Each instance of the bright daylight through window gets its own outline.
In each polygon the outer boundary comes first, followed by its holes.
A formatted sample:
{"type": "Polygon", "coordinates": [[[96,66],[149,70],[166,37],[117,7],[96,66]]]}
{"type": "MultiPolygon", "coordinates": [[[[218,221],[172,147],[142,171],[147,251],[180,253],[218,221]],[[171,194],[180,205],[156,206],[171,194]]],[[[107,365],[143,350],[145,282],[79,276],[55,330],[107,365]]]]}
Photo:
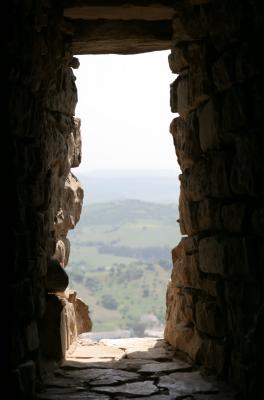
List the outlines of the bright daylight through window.
{"type": "Polygon", "coordinates": [[[174,116],[170,112],[169,98],[170,84],[175,78],[170,72],[167,59],[168,51],[128,56],[107,55],[93,56],[79,56],[80,66],[75,72],[79,98],[76,110],[76,116],[81,118],[82,146],[82,162],[80,167],[74,170],[84,189],[84,203],[80,222],[69,235],[71,243],[71,255],[68,269],[71,285],[89,306],[91,318],[93,322],[93,331],[87,335],[94,339],[139,336],[162,336],[164,327],[166,286],[171,274],[171,249],[178,243],[180,235],[177,222],[178,217],[179,173],[172,137],[169,132],[169,125],[174,116]]]}

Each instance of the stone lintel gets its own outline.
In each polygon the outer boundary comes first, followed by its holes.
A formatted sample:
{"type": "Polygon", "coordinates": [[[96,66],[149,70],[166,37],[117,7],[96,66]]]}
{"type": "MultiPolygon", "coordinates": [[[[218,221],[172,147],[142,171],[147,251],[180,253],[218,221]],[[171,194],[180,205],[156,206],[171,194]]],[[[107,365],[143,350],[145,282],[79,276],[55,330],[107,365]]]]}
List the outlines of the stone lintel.
{"type": "Polygon", "coordinates": [[[102,2],[91,1],[87,5],[87,1],[81,0],[83,1],[65,1],[64,16],[71,19],[94,20],[102,19],[113,20],[132,20],[137,19],[150,21],[167,20],[172,19],[175,14],[175,10],[169,1],[145,1],[141,2],[137,1],[126,1],[122,0],[116,1],[100,1],[102,2]]]}
{"type": "Polygon", "coordinates": [[[74,34],[72,38],[72,47],[73,53],[77,55],[86,54],[132,54],[171,49],[172,26],[170,21],[142,21],[138,20],[128,21],[108,21],[104,20],[96,21],[88,21],[76,20],[73,22],[74,30],[74,34]]]}

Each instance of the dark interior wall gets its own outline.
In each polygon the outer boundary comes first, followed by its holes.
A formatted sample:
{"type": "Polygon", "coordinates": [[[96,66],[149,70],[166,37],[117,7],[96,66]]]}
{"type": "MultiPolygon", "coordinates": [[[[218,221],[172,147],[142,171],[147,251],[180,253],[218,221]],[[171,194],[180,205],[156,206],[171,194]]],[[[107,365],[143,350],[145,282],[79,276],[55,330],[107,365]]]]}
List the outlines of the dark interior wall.
{"type": "Polygon", "coordinates": [[[169,60],[171,70],[179,75],[171,87],[171,110],[181,115],[170,124],[178,160],[181,167],[180,226],[182,234],[186,235],[172,253],[173,261],[173,271],[167,294],[167,319],[165,336],[169,342],[198,362],[226,377],[239,386],[247,399],[261,398],[262,389],[264,308],[264,214],[263,105],[263,65],[261,61],[260,42],[263,35],[263,5],[257,1],[222,0],[207,2],[197,1],[195,6],[186,6],[181,9],[173,24],[174,32],[172,50],[169,60]]]}
{"type": "Polygon", "coordinates": [[[10,126],[9,147],[11,151],[9,170],[11,175],[8,182],[10,215],[8,226],[12,250],[9,256],[7,269],[9,274],[7,306],[9,325],[9,342],[4,344],[8,364],[12,372],[11,397],[18,399],[32,399],[40,377],[40,350],[38,326],[45,309],[46,298],[44,286],[48,260],[53,256],[56,244],[54,225],[55,216],[60,208],[65,181],[70,169],[70,164],[68,151],[71,133],[74,129],[73,115],[77,99],[77,94],[72,71],[70,67],[72,58],[69,48],[66,44],[67,28],[63,20],[63,10],[59,1],[11,1],[9,6],[10,20],[9,52],[8,57],[11,66],[9,74],[10,126]]]}
{"type": "MultiPolygon", "coordinates": [[[[187,236],[173,252],[174,265],[167,300],[168,307],[166,337],[175,347],[189,354],[191,358],[235,382],[241,387],[245,399],[257,399],[263,363],[263,295],[264,291],[263,260],[263,213],[264,180],[263,175],[263,83],[261,57],[263,29],[263,7],[261,1],[207,0],[174,1],[177,16],[173,23],[172,53],[169,60],[172,71],[180,74],[171,87],[171,108],[181,116],[172,122],[171,128],[182,173],[181,178],[180,221],[182,234],[187,236]]],[[[73,118],[77,95],[71,68],[72,58],[69,46],[73,33],[71,25],[63,19],[63,8],[59,1],[38,0],[34,2],[26,1],[10,1],[9,72],[10,124],[9,147],[11,151],[9,166],[13,173],[8,181],[8,201],[10,209],[6,234],[11,244],[8,263],[8,294],[5,307],[10,321],[9,341],[1,344],[7,356],[1,360],[8,364],[12,373],[12,389],[17,399],[33,399],[40,374],[39,320],[45,311],[45,295],[44,284],[49,258],[54,254],[56,243],[54,220],[61,205],[61,196],[70,166],[68,160],[68,139],[74,124],[73,118]]]]}

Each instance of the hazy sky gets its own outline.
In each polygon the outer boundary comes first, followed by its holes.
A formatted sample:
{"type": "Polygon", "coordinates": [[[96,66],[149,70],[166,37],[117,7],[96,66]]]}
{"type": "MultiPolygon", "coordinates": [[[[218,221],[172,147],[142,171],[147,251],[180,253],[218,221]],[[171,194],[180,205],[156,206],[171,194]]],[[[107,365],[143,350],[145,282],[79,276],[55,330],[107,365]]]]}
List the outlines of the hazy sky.
{"type": "Polygon", "coordinates": [[[76,116],[81,118],[82,146],[82,162],[80,167],[75,171],[81,173],[97,170],[114,169],[123,170],[130,169],[162,169],[179,170],[174,150],[172,137],[169,131],[170,122],[176,115],[170,113],[169,98],[170,84],[177,77],[171,73],[168,64],[168,51],[162,51],[130,56],[106,55],[95,55],[79,56],[80,66],[78,70],[74,70],[78,92],[78,103],[76,109],[76,116]]]}

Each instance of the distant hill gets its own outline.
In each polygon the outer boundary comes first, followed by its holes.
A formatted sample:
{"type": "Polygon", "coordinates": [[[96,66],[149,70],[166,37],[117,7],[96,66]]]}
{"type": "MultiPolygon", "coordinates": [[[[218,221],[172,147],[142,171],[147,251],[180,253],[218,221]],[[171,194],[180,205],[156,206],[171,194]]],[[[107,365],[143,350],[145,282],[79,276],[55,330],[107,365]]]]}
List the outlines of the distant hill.
{"type": "Polygon", "coordinates": [[[73,170],[73,172],[81,182],[85,194],[84,199],[84,204],[88,204],[102,202],[106,202],[118,200],[135,199],[157,203],[172,203],[177,204],[179,196],[179,182],[177,169],[174,171],[166,170],[148,171],[144,170],[134,171],[97,171],[85,174],[73,170]]]}
{"type": "Polygon", "coordinates": [[[152,324],[142,320],[143,315],[158,319],[160,325],[164,323],[166,289],[172,268],[171,255],[171,250],[179,241],[181,236],[179,230],[177,204],[161,204],[139,200],[117,200],[110,202],[84,205],[81,220],[74,230],[69,233],[69,238],[71,242],[71,253],[67,272],[69,273],[71,285],[89,305],[95,331],[108,331],[122,329],[129,330],[136,326],[135,335],[144,335],[143,328],[152,328],[152,324]]]}

